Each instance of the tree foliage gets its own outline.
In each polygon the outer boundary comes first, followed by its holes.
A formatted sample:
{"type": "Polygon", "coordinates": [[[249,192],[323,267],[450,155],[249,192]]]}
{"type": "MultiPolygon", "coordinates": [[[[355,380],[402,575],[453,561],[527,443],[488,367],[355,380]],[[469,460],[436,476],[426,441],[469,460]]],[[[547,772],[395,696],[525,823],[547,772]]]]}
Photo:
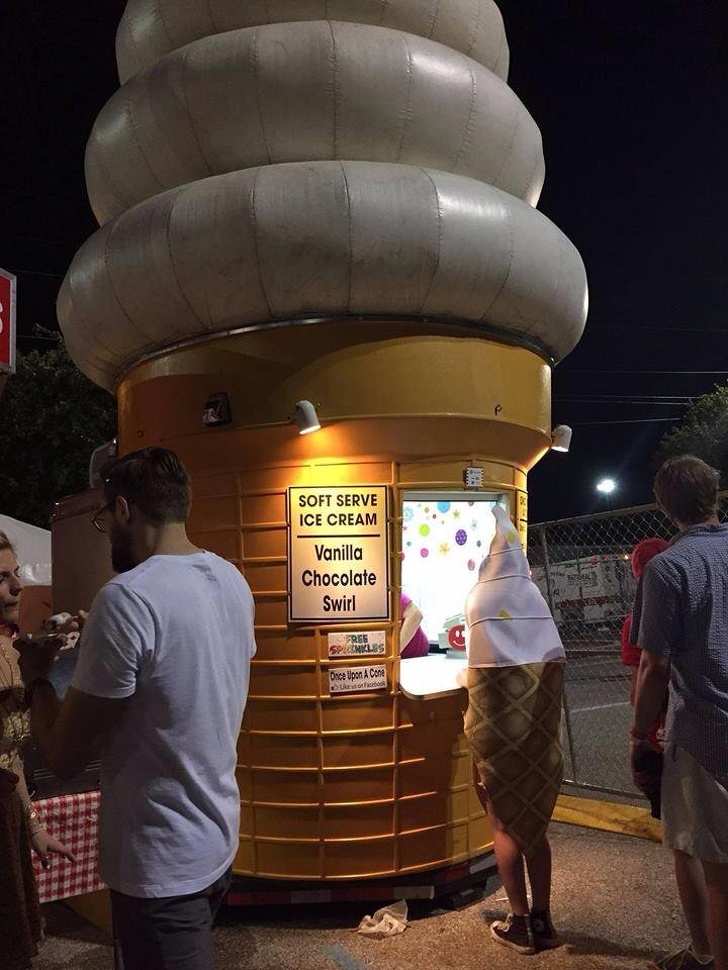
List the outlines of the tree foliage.
{"type": "Polygon", "coordinates": [[[91,383],[73,364],[60,338],[52,349],[42,352],[35,350],[18,356],[16,374],[8,377],[0,402],[0,512],[47,529],[54,503],[62,497],[88,488],[88,464],[93,449],[116,435],[116,402],[109,393],[91,383]]]}
{"type": "Polygon", "coordinates": [[[682,454],[692,454],[702,459],[721,472],[724,481],[728,480],[728,385],[715,387],[713,391],[702,396],[691,404],[679,425],[665,434],[659,444],[656,458],[659,463],[669,458],[682,454]]]}

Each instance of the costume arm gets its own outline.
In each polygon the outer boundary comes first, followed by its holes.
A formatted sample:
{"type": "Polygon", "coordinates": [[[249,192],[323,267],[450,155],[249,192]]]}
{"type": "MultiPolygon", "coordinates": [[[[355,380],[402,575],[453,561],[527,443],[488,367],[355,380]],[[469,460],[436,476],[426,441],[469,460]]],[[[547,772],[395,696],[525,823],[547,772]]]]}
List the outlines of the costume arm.
{"type": "Polygon", "coordinates": [[[417,606],[411,601],[403,612],[403,621],[400,629],[399,648],[400,653],[406,648],[416,633],[423,619],[423,615],[417,606]]]}

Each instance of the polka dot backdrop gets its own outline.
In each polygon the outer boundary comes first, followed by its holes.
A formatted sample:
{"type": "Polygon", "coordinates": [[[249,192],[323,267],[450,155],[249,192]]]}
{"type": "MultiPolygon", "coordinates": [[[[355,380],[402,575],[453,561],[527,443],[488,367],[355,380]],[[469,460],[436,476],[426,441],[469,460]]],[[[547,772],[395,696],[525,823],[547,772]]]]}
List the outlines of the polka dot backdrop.
{"type": "Polygon", "coordinates": [[[423,612],[423,626],[430,640],[437,642],[446,621],[461,614],[466,596],[473,584],[478,566],[490,543],[494,530],[494,520],[490,510],[493,500],[449,500],[405,501],[403,507],[403,527],[402,545],[406,552],[402,566],[402,584],[404,590],[423,612]]]}

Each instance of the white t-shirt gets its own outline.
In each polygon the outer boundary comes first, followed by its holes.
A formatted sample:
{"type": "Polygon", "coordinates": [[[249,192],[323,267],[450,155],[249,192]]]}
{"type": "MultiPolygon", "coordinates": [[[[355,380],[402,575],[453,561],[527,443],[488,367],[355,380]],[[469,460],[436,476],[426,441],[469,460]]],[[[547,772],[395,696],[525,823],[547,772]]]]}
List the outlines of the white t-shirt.
{"type": "Polygon", "coordinates": [[[136,897],[159,897],[195,893],[210,885],[229,868],[238,846],[240,797],[235,777],[236,747],[249,687],[250,661],[255,652],[253,625],[254,607],[249,585],[233,565],[209,552],[155,556],[109,581],[96,596],[84,630],[73,685],[77,690],[100,697],[129,698],[119,719],[104,740],[101,764],[101,820],[99,874],[112,889],[136,897]]]}

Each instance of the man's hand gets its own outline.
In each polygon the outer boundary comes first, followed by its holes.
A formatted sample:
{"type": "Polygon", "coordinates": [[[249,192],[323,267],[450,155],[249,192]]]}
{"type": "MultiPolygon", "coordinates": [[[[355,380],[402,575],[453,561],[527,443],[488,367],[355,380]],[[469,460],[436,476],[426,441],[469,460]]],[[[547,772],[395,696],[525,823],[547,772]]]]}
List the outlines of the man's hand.
{"type": "Polygon", "coordinates": [[[26,685],[38,679],[48,679],[56,657],[67,641],[63,634],[40,637],[36,639],[21,638],[13,642],[13,646],[19,654],[18,664],[23,680],[26,685]]]}
{"type": "Polygon", "coordinates": [[[651,804],[651,813],[654,818],[660,818],[660,800],[663,759],[663,753],[655,750],[648,739],[640,739],[631,741],[631,751],[630,760],[633,780],[635,787],[645,795],[651,804]]]}
{"type": "Polygon", "coordinates": [[[15,791],[20,777],[14,772],[4,768],[0,768],[0,799],[9,799],[15,791]]]}
{"type": "Polygon", "coordinates": [[[31,842],[33,849],[40,859],[43,868],[47,869],[51,868],[51,862],[49,858],[49,853],[55,853],[63,856],[73,863],[77,862],[76,858],[68,848],[52,837],[41,826],[31,837],[31,842]]]}

